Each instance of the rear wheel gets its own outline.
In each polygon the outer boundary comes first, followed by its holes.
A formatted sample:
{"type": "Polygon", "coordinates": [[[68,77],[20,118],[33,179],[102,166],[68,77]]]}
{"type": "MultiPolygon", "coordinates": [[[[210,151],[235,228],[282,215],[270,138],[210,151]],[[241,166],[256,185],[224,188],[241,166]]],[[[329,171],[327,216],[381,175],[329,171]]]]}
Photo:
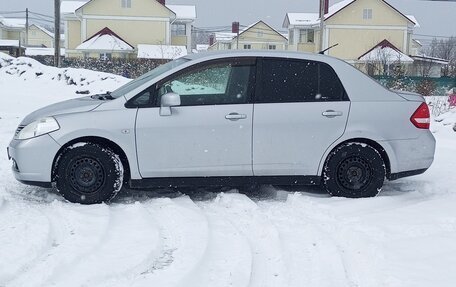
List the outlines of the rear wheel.
{"type": "Polygon", "coordinates": [[[107,202],[113,198],[121,189],[123,181],[123,167],[120,158],[111,150],[92,143],[79,143],[66,148],[57,162],[56,179],[57,190],[66,199],[71,202],[85,204],[93,204],[107,202]]]}
{"type": "Polygon", "coordinates": [[[373,147],[363,143],[358,143],[357,142],[344,144],[331,153],[325,164],[323,174],[323,184],[328,193],[334,196],[348,197],[352,198],[371,197],[375,196],[381,191],[386,173],[384,162],[378,151],[373,147]]]}

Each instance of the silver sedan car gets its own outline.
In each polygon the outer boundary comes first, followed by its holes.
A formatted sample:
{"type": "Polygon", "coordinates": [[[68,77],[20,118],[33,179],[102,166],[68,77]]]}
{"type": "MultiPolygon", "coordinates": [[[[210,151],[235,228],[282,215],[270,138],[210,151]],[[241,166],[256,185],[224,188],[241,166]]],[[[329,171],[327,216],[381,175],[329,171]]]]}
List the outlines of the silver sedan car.
{"type": "Polygon", "coordinates": [[[236,51],[232,52],[196,54],[175,60],[157,68],[110,93],[75,99],[55,104],[36,111],[26,117],[19,126],[8,148],[8,156],[12,160],[14,176],[22,183],[48,187],[54,186],[68,201],[89,204],[110,201],[124,185],[132,189],[178,186],[250,186],[258,184],[295,185],[321,185],[333,196],[356,197],[372,197],[380,192],[385,179],[392,180],[425,172],[434,160],[435,140],[429,129],[430,115],[423,97],[417,94],[389,91],[344,61],[323,55],[287,52],[236,51]]]}

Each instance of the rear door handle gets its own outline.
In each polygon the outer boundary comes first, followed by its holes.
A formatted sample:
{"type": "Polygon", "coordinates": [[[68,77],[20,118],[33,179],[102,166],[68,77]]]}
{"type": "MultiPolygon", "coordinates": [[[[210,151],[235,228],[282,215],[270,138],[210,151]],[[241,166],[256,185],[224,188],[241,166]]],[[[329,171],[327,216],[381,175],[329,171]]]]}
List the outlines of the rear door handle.
{"type": "Polygon", "coordinates": [[[243,114],[235,113],[231,113],[227,115],[226,114],[225,118],[232,121],[236,121],[242,119],[246,119],[247,117],[247,115],[243,114]]]}
{"type": "Polygon", "coordinates": [[[342,116],[344,112],[331,110],[327,110],[323,112],[322,115],[329,118],[333,118],[335,117],[342,116]]]}

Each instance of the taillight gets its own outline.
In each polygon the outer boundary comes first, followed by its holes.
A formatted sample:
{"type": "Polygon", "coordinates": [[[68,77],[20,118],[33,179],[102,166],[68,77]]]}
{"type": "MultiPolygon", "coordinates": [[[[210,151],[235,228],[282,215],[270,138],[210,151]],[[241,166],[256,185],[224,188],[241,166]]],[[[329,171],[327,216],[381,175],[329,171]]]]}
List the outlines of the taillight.
{"type": "Polygon", "coordinates": [[[430,127],[430,120],[431,122],[429,109],[426,103],[422,103],[417,109],[411,117],[410,119],[414,126],[420,129],[429,129],[430,127]]]}

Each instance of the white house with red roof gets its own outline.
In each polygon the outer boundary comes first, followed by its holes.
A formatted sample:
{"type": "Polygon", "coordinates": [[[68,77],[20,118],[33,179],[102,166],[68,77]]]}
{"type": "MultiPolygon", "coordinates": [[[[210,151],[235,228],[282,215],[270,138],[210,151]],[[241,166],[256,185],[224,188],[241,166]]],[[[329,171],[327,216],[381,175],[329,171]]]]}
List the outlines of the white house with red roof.
{"type": "Polygon", "coordinates": [[[187,51],[191,51],[192,44],[191,39],[191,27],[196,18],[196,7],[192,5],[167,5],[164,0],[121,0],[117,1],[105,0],[91,0],[75,1],[63,0],[61,7],[61,12],[65,27],[65,39],[66,57],[87,57],[107,59],[112,57],[125,58],[138,57],[138,47],[157,46],[177,46],[187,51]]]}

